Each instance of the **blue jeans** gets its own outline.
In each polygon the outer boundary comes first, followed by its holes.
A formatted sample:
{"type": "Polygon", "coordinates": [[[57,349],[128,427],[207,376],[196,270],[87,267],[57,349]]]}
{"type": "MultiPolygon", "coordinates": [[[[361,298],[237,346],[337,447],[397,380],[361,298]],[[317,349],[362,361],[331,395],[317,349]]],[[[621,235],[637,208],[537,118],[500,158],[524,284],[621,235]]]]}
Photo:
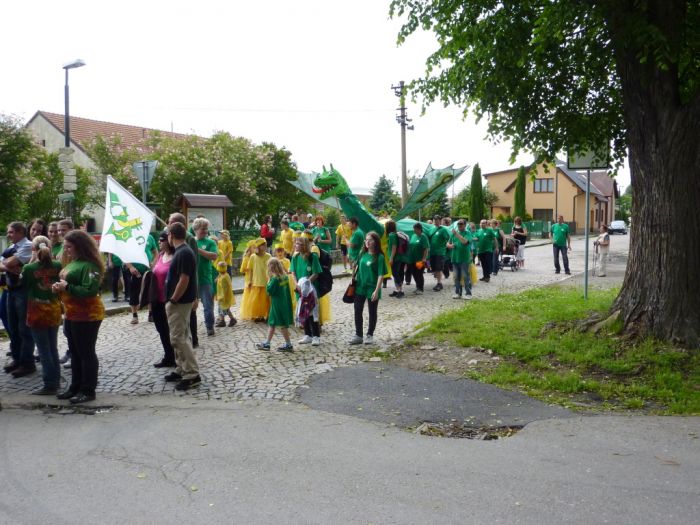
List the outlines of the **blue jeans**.
{"type": "Polygon", "coordinates": [[[561,270],[559,260],[559,253],[561,253],[564,266],[565,273],[570,273],[568,255],[566,246],[561,246],[553,245],[553,253],[555,270],[558,274],[561,270]]]}
{"type": "Polygon", "coordinates": [[[38,350],[42,369],[42,379],[46,388],[58,388],[60,381],[60,367],[57,343],[58,327],[49,327],[47,328],[32,328],[31,331],[32,336],[38,350]]]}
{"type": "Polygon", "coordinates": [[[464,278],[464,291],[466,295],[471,295],[471,282],[468,264],[467,262],[460,263],[456,263],[452,263],[454,274],[455,294],[461,296],[463,291],[462,280],[464,278]]]}
{"type": "Polygon", "coordinates": [[[492,262],[491,267],[492,275],[497,275],[499,270],[499,253],[494,251],[493,254],[492,262]]]}
{"type": "Polygon", "coordinates": [[[199,287],[199,297],[202,303],[204,311],[204,317],[205,325],[207,330],[212,330],[214,327],[215,318],[214,313],[214,307],[213,286],[209,283],[204,284],[200,282],[199,287]]]}
{"type": "Polygon", "coordinates": [[[34,352],[34,341],[30,330],[26,323],[27,309],[27,295],[25,290],[17,290],[8,292],[7,306],[10,342],[10,348],[14,362],[23,367],[34,369],[35,365],[33,354],[34,352]]]}

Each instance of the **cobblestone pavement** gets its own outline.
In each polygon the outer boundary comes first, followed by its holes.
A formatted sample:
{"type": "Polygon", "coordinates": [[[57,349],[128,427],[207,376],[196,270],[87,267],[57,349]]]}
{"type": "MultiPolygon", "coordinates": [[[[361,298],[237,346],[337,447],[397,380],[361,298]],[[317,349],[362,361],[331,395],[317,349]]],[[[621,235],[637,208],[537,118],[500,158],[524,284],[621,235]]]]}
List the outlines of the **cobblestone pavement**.
{"type": "MultiPolygon", "coordinates": [[[[264,339],[268,327],[264,323],[240,322],[234,327],[218,328],[215,336],[207,337],[202,325],[203,317],[201,307],[198,313],[200,345],[196,352],[203,381],[201,386],[186,393],[175,392],[173,383],[165,383],[162,377],[172,369],[155,369],[151,364],[161,359],[162,352],[156,331],[152,323],[145,322],[145,314],[141,314],[141,324],[129,325],[130,315],[123,313],[105,318],[100,330],[97,351],[100,361],[98,393],[137,395],[161,394],[187,396],[198,399],[265,399],[292,400],[296,389],[303,386],[312,375],[326,372],[336,367],[352,365],[367,358],[372,352],[398,342],[418,324],[447,309],[469,308],[469,302],[453,300],[452,279],[447,280],[444,291],[433,292],[434,278],[427,275],[424,295],[413,296],[414,285],[406,287],[407,297],[399,300],[388,297],[393,288],[390,282],[379,307],[379,322],[375,334],[378,344],[374,346],[349,346],[346,342],[354,333],[353,306],[342,303],[341,298],[347,284],[347,279],[337,279],[331,296],[333,320],[322,328],[321,346],[296,345],[294,353],[263,352],[255,349],[254,344],[264,339]]],[[[479,283],[473,288],[474,300],[504,293],[512,293],[568,279],[567,275],[554,275],[551,244],[531,247],[526,250],[526,270],[517,272],[505,271],[492,278],[490,283],[479,283]]],[[[17,380],[6,374],[0,374],[0,393],[26,393],[41,385],[40,372],[17,380]]],[[[574,274],[583,272],[583,239],[572,241],[571,269],[574,274]]],[[[614,236],[611,249],[612,255],[627,253],[628,237],[614,236]]],[[[60,354],[66,351],[65,339],[59,334],[60,354]]],[[[294,343],[303,334],[296,328],[293,332],[294,343]]],[[[279,332],[273,341],[273,348],[282,342],[279,332]]],[[[5,339],[3,354],[8,346],[5,339]]],[[[64,378],[71,372],[64,370],[64,378]]]]}

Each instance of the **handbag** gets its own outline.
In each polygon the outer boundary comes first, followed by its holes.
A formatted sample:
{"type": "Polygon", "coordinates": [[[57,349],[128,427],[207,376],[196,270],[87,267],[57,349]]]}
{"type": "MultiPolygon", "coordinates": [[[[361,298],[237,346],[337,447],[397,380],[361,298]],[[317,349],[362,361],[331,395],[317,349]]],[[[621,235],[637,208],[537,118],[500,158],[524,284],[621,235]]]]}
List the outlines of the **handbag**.
{"type": "Polygon", "coordinates": [[[355,277],[357,269],[356,265],[352,274],[351,281],[348,286],[341,300],[345,303],[351,304],[354,303],[354,299],[356,290],[356,282],[355,277]]]}

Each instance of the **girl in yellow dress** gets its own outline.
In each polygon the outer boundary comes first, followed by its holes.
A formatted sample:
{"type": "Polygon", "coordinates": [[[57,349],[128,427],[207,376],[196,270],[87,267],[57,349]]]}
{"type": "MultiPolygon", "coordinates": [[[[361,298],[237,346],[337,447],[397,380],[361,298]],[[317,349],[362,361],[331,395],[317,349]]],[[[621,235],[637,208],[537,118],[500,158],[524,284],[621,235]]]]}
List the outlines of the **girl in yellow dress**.
{"type": "Polygon", "coordinates": [[[251,318],[256,321],[265,321],[268,316],[270,305],[270,298],[266,290],[268,280],[267,269],[267,264],[271,256],[267,251],[267,246],[265,238],[259,238],[255,240],[254,252],[250,257],[248,263],[248,268],[251,274],[251,282],[246,287],[249,292],[249,304],[251,318]]]}
{"type": "Polygon", "coordinates": [[[291,261],[285,255],[286,251],[285,247],[281,244],[277,244],[275,247],[275,256],[281,263],[286,272],[289,277],[289,285],[293,311],[296,311],[296,296],[295,292],[296,284],[294,277],[290,270],[291,265],[291,261]]]}
{"type": "MultiPolygon", "coordinates": [[[[324,325],[332,320],[330,298],[330,294],[327,294],[319,299],[319,324],[324,325]]],[[[320,250],[313,240],[313,233],[308,230],[306,230],[303,235],[309,240],[310,252],[320,256],[320,250]]]]}
{"type": "Polygon", "coordinates": [[[218,252],[221,259],[226,263],[227,267],[227,272],[230,276],[232,275],[233,253],[233,244],[230,238],[230,234],[228,230],[220,230],[219,235],[220,238],[217,242],[218,252]]]}
{"type": "Polygon", "coordinates": [[[253,319],[250,309],[250,286],[252,275],[249,266],[249,260],[255,249],[255,244],[256,240],[252,239],[247,243],[245,252],[242,258],[240,270],[240,273],[244,275],[244,289],[241,301],[239,316],[241,319],[248,320],[253,319]]]}

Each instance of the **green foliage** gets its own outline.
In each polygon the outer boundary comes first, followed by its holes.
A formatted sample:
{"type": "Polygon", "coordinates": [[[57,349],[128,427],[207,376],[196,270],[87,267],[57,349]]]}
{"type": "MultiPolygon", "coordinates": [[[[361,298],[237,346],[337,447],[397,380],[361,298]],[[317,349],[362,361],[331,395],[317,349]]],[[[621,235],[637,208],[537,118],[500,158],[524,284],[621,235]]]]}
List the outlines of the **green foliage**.
{"type": "Polygon", "coordinates": [[[438,199],[421,209],[421,216],[427,219],[434,217],[436,215],[443,217],[450,217],[452,213],[446,191],[444,191],[438,199]]]}
{"type": "Polygon", "coordinates": [[[618,406],[637,408],[651,406],[668,413],[700,414],[700,393],[695,386],[700,376],[700,354],[697,350],[677,348],[650,338],[630,342],[616,338],[614,325],[611,333],[597,334],[580,330],[576,323],[594,313],[606,314],[618,290],[592,291],[587,301],[583,300],[579,289],[573,288],[548,287],[517,294],[506,294],[470,305],[466,308],[450,311],[432,319],[416,340],[435,339],[466,347],[481,347],[490,349],[501,358],[501,364],[492,370],[479,373],[479,379],[496,384],[522,389],[532,395],[550,400],[555,399],[566,404],[572,401],[587,401],[589,393],[618,406]]]}
{"type": "Polygon", "coordinates": [[[330,229],[334,230],[340,223],[340,211],[334,208],[327,207],[324,212],[325,221],[325,225],[330,229]]]}
{"type": "Polygon", "coordinates": [[[16,118],[0,114],[0,192],[3,202],[0,208],[0,220],[3,228],[8,223],[21,217],[23,202],[22,196],[26,190],[26,178],[36,160],[38,150],[30,134],[16,118]]]}
{"type": "MultiPolygon", "coordinates": [[[[468,185],[458,193],[454,200],[452,216],[457,217],[467,217],[470,221],[478,223],[479,219],[475,221],[472,220],[471,201],[471,185],[468,185]]],[[[481,218],[488,217],[490,214],[490,208],[496,203],[498,199],[496,194],[488,190],[488,186],[481,189],[482,199],[483,203],[482,207],[481,218]]]]}
{"type": "MultiPolygon", "coordinates": [[[[32,136],[17,119],[0,115],[0,193],[3,197],[3,203],[0,209],[0,224],[4,225],[14,220],[27,221],[37,217],[50,221],[64,216],[58,199],[58,195],[63,193],[63,174],[59,167],[57,154],[50,154],[35,143],[32,136]]],[[[87,206],[95,203],[93,176],[89,171],[76,167],[76,173],[78,181],[78,189],[75,193],[74,208],[81,211],[87,206]]]]}
{"type": "Polygon", "coordinates": [[[632,187],[628,186],[625,191],[620,197],[617,202],[618,207],[615,214],[615,218],[618,220],[623,220],[629,224],[632,212],[632,187]]]}
{"type": "Polygon", "coordinates": [[[160,161],[151,183],[149,201],[162,203],[161,215],[167,215],[174,211],[179,211],[175,204],[183,193],[216,194],[228,196],[234,205],[228,212],[229,227],[238,228],[252,218],[270,214],[276,219],[286,210],[298,207],[306,208],[313,200],[287,182],[296,178],[296,166],[291,160],[291,153],[270,143],[257,145],[245,138],[232,136],[224,132],[217,132],[210,138],[191,136],[184,138],[174,138],[155,135],[144,143],[130,149],[123,149],[119,137],[108,139],[98,137],[88,148],[88,152],[103,174],[110,174],[138,196],[141,192],[132,169],[132,162],[146,158],[160,161]]]}
{"type": "Polygon", "coordinates": [[[481,170],[477,162],[473,168],[472,173],[472,177],[470,186],[469,215],[469,220],[477,224],[486,216],[484,198],[482,186],[481,170]]]}
{"type": "Polygon", "coordinates": [[[516,181],[514,200],[514,217],[524,217],[526,213],[526,205],[525,201],[526,187],[526,168],[522,165],[518,170],[516,181]]]}
{"type": "Polygon", "coordinates": [[[391,215],[397,212],[401,207],[401,200],[399,194],[395,191],[393,182],[383,174],[377,181],[371,191],[371,196],[369,202],[369,208],[373,211],[377,213],[384,211],[391,215]]]}

